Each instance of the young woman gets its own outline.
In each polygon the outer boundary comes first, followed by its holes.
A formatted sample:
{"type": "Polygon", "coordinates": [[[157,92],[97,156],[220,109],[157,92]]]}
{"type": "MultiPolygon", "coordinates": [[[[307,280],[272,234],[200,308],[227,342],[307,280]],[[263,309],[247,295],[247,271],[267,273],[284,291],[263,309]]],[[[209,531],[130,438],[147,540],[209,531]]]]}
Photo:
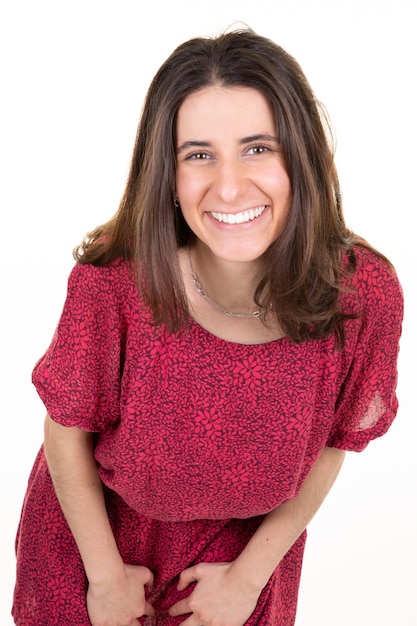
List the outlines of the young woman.
{"type": "Polygon", "coordinates": [[[51,345],[35,366],[33,380],[46,408],[45,439],[30,477],[17,539],[17,576],[13,614],[19,626],[131,626],[141,624],[204,626],[291,626],[294,622],[306,527],[335,481],[346,450],[360,450],[387,430],[396,414],[396,363],[402,316],[402,292],[391,263],[345,227],[337,176],[324,118],[297,62],[276,44],[248,30],[184,42],[162,66],[150,86],[138,130],[129,179],[118,212],[112,220],[88,235],[75,253],[77,262],[70,276],[66,303],[51,345]]]}

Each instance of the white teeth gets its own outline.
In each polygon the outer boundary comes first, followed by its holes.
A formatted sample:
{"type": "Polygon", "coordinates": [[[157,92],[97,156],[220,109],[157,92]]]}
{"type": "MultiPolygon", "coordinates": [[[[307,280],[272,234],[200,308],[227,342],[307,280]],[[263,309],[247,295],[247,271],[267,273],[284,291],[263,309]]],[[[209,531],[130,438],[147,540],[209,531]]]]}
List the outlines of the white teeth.
{"type": "Polygon", "coordinates": [[[240,224],[252,221],[263,213],[266,207],[265,205],[234,214],[230,213],[211,212],[211,215],[217,220],[224,223],[233,224],[240,224]]]}

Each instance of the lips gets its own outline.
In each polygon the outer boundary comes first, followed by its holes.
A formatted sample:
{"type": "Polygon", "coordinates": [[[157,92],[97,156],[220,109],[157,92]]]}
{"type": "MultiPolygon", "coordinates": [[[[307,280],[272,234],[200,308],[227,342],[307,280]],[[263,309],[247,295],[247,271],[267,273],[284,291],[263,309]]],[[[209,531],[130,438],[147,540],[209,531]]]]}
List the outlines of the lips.
{"type": "Polygon", "coordinates": [[[258,207],[250,209],[237,213],[230,213],[210,212],[211,216],[218,221],[223,223],[230,224],[241,224],[249,222],[254,220],[262,215],[266,208],[266,204],[258,207]]]}

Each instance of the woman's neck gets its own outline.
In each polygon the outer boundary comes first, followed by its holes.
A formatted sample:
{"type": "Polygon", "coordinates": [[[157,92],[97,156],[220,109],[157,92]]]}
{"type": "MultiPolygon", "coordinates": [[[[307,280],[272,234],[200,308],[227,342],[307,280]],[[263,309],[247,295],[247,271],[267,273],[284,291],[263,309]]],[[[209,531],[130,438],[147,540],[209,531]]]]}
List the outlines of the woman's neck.
{"type": "Polygon", "coordinates": [[[224,260],[215,256],[208,247],[198,241],[194,246],[190,247],[189,251],[191,268],[196,275],[201,286],[210,298],[222,308],[228,311],[234,312],[249,313],[257,309],[253,296],[260,279],[260,262],[256,261],[246,262],[239,262],[224,260]]]}

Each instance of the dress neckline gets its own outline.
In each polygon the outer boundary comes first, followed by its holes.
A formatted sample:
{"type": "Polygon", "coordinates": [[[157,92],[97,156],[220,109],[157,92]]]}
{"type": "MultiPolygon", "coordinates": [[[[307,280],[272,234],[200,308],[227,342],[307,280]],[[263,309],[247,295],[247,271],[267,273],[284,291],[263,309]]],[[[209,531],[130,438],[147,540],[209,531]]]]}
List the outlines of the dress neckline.
{"type": "Polygon", "coordinates": [[[269,347],[283,343],[284,344],[290,343],[290,342],[287,336],[278,337],[264,342],[248,343],[235,341],[226,339],[208,330],[198,322],[190,315],[189,320],[190,327],[195,329],[198,333],[214,343],[217,343],[229,346],[233,346],[252,349],[269,347]]]}

